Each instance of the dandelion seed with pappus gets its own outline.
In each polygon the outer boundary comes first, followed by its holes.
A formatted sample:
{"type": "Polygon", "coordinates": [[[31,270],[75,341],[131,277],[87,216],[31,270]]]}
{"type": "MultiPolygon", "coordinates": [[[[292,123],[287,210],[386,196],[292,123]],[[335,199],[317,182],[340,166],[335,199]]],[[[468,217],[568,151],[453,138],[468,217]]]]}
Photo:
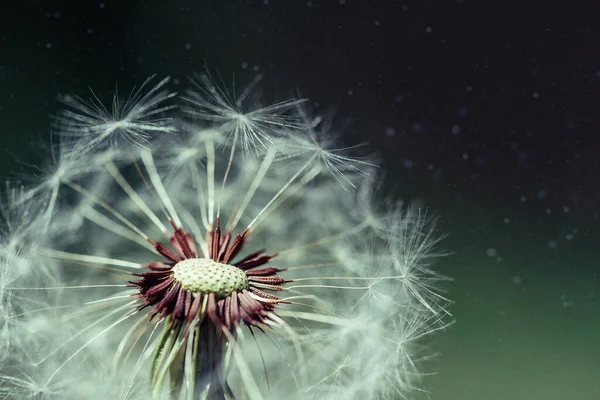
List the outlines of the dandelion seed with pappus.
{"type": "Polygon", "coordinates": [[[372,159],[351,154],[357,148],[341,146],[319,116],[311,116],[301,98],[264,106],[251,95],[256,81],[236,97],[206,76],[198,77],[178,109],[175,96],[166,90],[167,78],[151,87],[149,80],[122,102],[116,94],[109,111],[98,97],[88,102],[68,97],[69,109],[57,122],[59,141],[54,165],[34,183],[20,187],[9,185],[0,255],[0,310],[2,317],[0,395],[9,398],[82,399],[365,399],[410,398],[421,386],[424,363],[430,356],[425,337],[449,325],[448,301],[437,289],[438,280],[447,279],[430,269],[438,239],[424,210],[395,205],[389,210],[374,201],[377,171],[372,159]]]}

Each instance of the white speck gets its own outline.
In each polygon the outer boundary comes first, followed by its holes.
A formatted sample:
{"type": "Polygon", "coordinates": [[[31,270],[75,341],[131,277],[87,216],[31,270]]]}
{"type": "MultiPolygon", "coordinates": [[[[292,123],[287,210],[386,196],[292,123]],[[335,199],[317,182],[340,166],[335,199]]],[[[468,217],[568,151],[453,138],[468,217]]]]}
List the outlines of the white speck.
{"type": "Polygon", "coordinates": [[[430,171],[434,169],[434,166],[431,164],[428,165],[428,170],[430,170],[430,171]]]}
{"type": "Polygon", "coordinates": [[[86,33],[87,34],[91,34],[93,33],[93,29],[91,28],[87,28],[86,33]]]}
{"type": "Polygon", "coordinates": [[[191,45],[190,43],[186,43],[185,46],[186,50],[190,50],[191,49],[191,45]]]}
{"type": "Polygon", "coordinates": [[[488,248],[486,251],[486,255],[489,257],[495,257],[497,254],[497,250],[493,248],[488,248]]]}
{"type": "Polygon", "coordinates": [[[249,65],[247,62],[243,62],[241,65],[242,70],[243,69],[247,69],[249,65]]]}
{"type": "Polygon", "coordinates": [[[393,98],[395,102],[399,103],[403,101],[403,95],[401,94],[397,94],[393,96],[395,97],[393,98]]]}
{"type": "Polygon", "coordinates": [[[311,1],[309,1],[306,3],[309,8],[313,6],[313,2],[311,1]]]}
{"type": "Polygon", "coordinates": [[[343,5],[344,4],[346,3],[346,0],[339,0],[339,4],[343,5]]]}
{"type": "Polygon", "coordinates": [[[554,240],[550,240],[547,245],[548,247],[548,248],[552,249],[556,249],[558,245],[556,241],[554,240]]]}
{"type": "Polygon", "coordinates": [[[521,202],[526,202],[526,196],[521,196],[520,199],[521,202]]]}
{"type": "Polygon", "coordinates": [[[574,235],[570,233],[565,235],[565,239],[568,240],[568,241],[573,239],[574,237],[574,235]]]}
{"type": "Polygon", "coordinates": [[[260,70],[259,66],[258,65],[254,65],[252,69],[252,70],[256,72],[260,70]]]}
{"type": "Polygon", "coordinates": [[[545,211],[546,214],[549,215],[552,213],[551,209],[549,208],[548,207],[545,211]]]}
{"type": "Polygon", "coordinates": [[[403,163],[405,168],[412,168],[413,164],[412,160],[406,159],[403,163]]]}
{"type": "Polygon", "coordinates": [[[504,218],[503,222],[506,224],[510,223],[510,219],[507,217],[508,218],[504,218]]]}
{"type": "Polygon", "coordinates": [[[385,134],[390,137],[395,136],[395,130],[394,128],[390,126],[385,129],[385,134]]]}
{"type": "Polygon", "coordinates": [[[460,133],[461,130],[459,126],[457,125],[453,125],[452,128],[452,132],[453,134],[457,134],[460,133]]]}
{"type": "Polygon", "coordinates": [[[375,20],[374,23],[375,26],[380,26],[380,21],[379,20],[375,20]]]}
{"type": "Polygon", "coordinates": [[[428,27],[425,29],[426,33],[431,33],[432,32],[432,28],[430,27],[428,27]]]}
{"type": "Polygon", "coordinates": [[[469,92],[473,91],[473,87],[469,85],[469,86],[466,87],[466,91],[469,92]]]}
{"type": "Polygon", "coordinates": [[[105,4],[104,3],[100,3],[99,6],[100,9],[104,9],[105,8],[105,4]]]}
{"type": "Polygon", "coordinates": [[[539,96],[538,92],[534,92],[532,95],[533,98],[538,98],[539,96]]]}
{"type": "Polygon", "coordinates": [[[467,160],[469,157],[470,156],[466,153],[463,153],[462,158],[463,160],[467,160]]]}
{"type": "Polygon", "coordinates": [[[520,276],[516,275],[512,277],[511,280],[513,284],[518,285],[522,283],[522,278],[520,276]]]}
{"type": "Polygon", "coordinates": [[[351,89],[350,88],[347,92],[347,94],[351,96],[352,94],[353,96],[354,91],[351,89]]]}
{"type": "Polygon", "coordinates": [[[52,44],[50,43],[46,43],[45,47],[48,49],[50,49],[52,46],[52,44]]]}

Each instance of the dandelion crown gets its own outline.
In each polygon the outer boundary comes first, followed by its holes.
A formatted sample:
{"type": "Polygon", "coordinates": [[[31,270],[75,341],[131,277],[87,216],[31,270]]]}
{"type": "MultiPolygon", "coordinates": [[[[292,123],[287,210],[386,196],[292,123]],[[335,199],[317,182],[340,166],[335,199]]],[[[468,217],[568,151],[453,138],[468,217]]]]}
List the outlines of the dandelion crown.
{"type": "Polygon", "coordinates": [[[122,100],[117,94],[108,106],[93,93],[90,100],[69,96],[61,98],[67,109],[56,119],[52,162],[32,179],[7,182],[2,206],[3,220],[0,253],[0,397],[59,399],[362,399],[408,398],[420,385],[422,361],[430,356],[422,339],[447,325],[447,301],[435,287],[442,277],[431,269],[437,238],[424,210],[396,205],[382,207],[375,201],[376,167],[369,158],[352,155],[361,149],[340,147],[325,121],[308,113],[306,101],[297,98],[266,106],[252,93],[258,78],[237,95],[218,85],[207,74],[193,79],[191,89],[180,96],[167,91],[168,78],[156,82],[152,77],[122,100]]]}

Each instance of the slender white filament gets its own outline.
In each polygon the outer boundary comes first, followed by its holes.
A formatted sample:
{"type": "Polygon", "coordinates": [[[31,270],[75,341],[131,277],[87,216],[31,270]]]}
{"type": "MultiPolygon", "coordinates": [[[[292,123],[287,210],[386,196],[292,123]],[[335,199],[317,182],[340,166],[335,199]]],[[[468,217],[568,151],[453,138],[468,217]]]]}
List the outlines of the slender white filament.
{"type": "Polygon", "coordinates": [[[156,167],[152,154],[149,150],[141,150],[141,157],[143,162],[146,167],[148,174],[162,202],[167,209],[171,218],[177,227],[181,227],[182,225],[180,220],[163,184],[159,174],[156,167]]]}

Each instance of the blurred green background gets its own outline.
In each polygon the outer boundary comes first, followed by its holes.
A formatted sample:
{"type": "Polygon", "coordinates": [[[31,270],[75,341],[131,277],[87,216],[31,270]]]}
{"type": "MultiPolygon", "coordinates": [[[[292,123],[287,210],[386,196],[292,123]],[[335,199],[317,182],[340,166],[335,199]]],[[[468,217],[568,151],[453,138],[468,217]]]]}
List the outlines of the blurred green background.
{"type": "Polygon", "coordinates": [[[316,110],[335,114],[335,125],[348,145],[368,141],[382,162],[382,193],[428,207],[438,217],[438,232],[449,234],[440,247],[451,254],[438,262],[437,269],[455,280],[445,283],[455,322],[447,331],[430,338],[432,353],[440,353],[425,365],[436,373],[423,378],[428,393],[420,397],[438,400],[600,400],[600,279],[597,261],[599,174],[596,108],[600,71],[594,6],[539,2],[485,2],[336,1],[154,2],[54,2],[14,2],[0,18],[0,175],[14,181],[31,179],[37,167],[48,163],[51,115],[60,110],[56,94],[73,93],[88,97],[90,86],[101,99],[110,99],[116,83],[123,94],[152,74],[173,76],[171,90],[185,91],[188,76],[207,67],[219,72],[224,82],[242,85],[258,73],[265,73],[263,89],[266,99],[281,100],[299,92],[311,99],[316,110]]]}

